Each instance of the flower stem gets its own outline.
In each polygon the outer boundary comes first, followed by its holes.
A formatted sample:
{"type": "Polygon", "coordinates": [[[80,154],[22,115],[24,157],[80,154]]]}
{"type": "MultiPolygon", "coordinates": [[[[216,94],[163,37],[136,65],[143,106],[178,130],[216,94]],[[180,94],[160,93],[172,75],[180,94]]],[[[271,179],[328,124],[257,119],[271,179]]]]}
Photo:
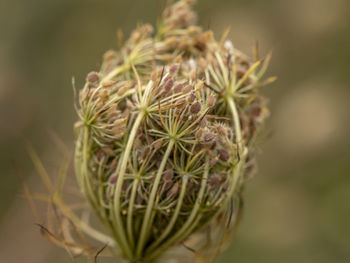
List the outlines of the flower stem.
{"type": "Polygon", "coordinates": [[[149,250],[151,250],[158,246],[161,241],[168,235],[173,228],[175,224],[181,209],[182,205],[186,190],[186,188],[188,181],[188,177],[189,176],[185,175],[182,180],[182,185],[176,207],[171,219],[168,225],[162,234],[149,248],[149,250]]]}
{"type": "Polygon", "coordinates": [[[134,242],[135,244],[133,233],[133,228],[132,230],[133,224],[132,226],[133,216],[134,205],[137,191],[138,183],[139,185],[139,180],[140,179],[136,178],[133,183],[132,190],[130,198],[127,216],[127,232],[129,240],[131,243],[132,249],[134,246],[134,242]]]}
{"type": "Polygon", "coordinates": [[[139,258],[140,257],[143,251],[144,244],[148,235],[148,231],[151,224],[151,214],[153,207],[160,180],[169,156],[172,150],[175,143],[176,142],[172,139],[171,139],[168,145],[165,153],[162,160],[157,172],[152,188],[150,196],[148,202],[146,210],[141,229],[140,237],[138,241],[136,254],[139,258]]]}
{"type": "Polygon", "coordinates": [[[148,258],[148,259],[152,259],[157,257],[157,256],[163,252],[168,248],[173,245],[177,242],[181,241],[189,231],[193,229],[197,224],[198,223],[201,216],[198,212],[199,209],[201,204],[202,204],[202,200],[206,186],[207,186],[207,182],[209,171],[209,164],[208,157],[206,160],[204,173],[201,182],[201,187],[198,194],[195,204],[191,212],[191,213],[182,227],[173,235],[168,239],[161,245],[157,247],[154,251],[148,258]]]}
{"type": "Polygon", "coordinates": [[[116,232],[118,233],[121,240],[121,245],[124,249],[126,256],[132,258],[133,254],[130,247],[126,237],[122,220],[121,215],[121,202],[120,197],[124,178],[128,160],[130,156],[129,157],[134,142],[138,128],[140,125],[144,117],[144,112],[139,112],[131,131],[122,159],[115,191],[114,198],[114,208],[115,214],[114,212],[116,227],[116,232]]]}
{"type": "Polygon", "coordinates": [[[239,148],[239,150],[241,150],[242,138],[240,121],[238,112],[234,101],[232,97],[230,95],[227,99],[227,102],[231,111],[233,119],[233,126],[234,124],[236,142],[239,148]]]}

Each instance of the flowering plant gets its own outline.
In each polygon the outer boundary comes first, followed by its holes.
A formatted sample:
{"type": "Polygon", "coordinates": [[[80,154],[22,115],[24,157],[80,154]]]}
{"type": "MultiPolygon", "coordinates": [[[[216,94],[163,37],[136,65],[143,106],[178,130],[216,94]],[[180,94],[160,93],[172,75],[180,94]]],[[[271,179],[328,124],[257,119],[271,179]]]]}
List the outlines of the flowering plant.
{"type": "MultiPolygon", "coordinates": [[[[80,92],[76,110],[79,119],[75,125],[76,136],[75,168],[79,186],[105,229],[104,233],[98,232],[69,212],[65,212],[77,229],[104,243],[110,248],[109,252],[117,259],[129,262],[151,262],[161,259],[166,260],[168,254],[180,247],[188,249],[192,254],[191,260],[211,261],[230,237],[238,220],[241,204],[241,189],[254,167],[254,145],[268,112],[264,98],[259,93],[259,88],[273,81],[274,78],[262,79],[270,59],[269,55],[262,61],[258,59],[252,61],[234,47],[224,34],[218,42],[210,30],[206,31],[195,25],[196,15],[191,8],[193,0],[180,0],[166,7],[158,22],[156,31],[148,24],[138,26],[119,51],[106,51],[100,71],[89,73],[84,87],[80,92]]],[[[63,242],[64,246],[89,254],[91,250],[78,246],[74,238],[69,242],[63,242]]],[[[183,253],[176,257],[183,261],[183,253]]]]}

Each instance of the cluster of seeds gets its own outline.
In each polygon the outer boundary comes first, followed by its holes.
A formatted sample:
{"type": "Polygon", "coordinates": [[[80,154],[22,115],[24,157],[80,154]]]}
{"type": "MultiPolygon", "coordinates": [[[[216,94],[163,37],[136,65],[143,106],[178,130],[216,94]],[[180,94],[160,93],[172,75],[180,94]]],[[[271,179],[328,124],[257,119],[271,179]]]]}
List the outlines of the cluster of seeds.
{"type": "Polygon", "coordinates": [[[105,55],[100,71],[88,73],[84,88],[80,91],[77,109],[79,120],[76,124],[77,135],[75,161],[77,178],[80,185],[98,216],[104,224],[115,241],[118,253],[131,262],[150,262],[158,258],[163,252],[187,239],[210,223],[220,222],[228,233],[234,224],[233,219],[237,215],[238,205],[232,200],[237,200],[242,183],[254,164],[254,142],[268,113],[264,99],[258,92],[258,88],[273,81],[273,79],[261,80],[269,61],[269,56],[262,61],[251,61],[234,47],[223,35],[222,41],[216,41],[211,31],[204,31],[195,24],[196,16],[191,7],[193,1],[181,0],[165,8],[155,31],[150,25],[139,25],[119,51],[108,51],[105,55]]]}

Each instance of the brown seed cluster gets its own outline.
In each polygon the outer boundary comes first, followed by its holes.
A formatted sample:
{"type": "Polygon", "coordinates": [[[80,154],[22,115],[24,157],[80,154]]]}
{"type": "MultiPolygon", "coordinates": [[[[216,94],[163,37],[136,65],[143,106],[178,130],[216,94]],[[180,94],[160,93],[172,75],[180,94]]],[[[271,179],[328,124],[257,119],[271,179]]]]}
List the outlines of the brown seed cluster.
{"type": "Polygon", "coordinates": [[[241,185],[254,163],[254,143],[268,113],[264,99],[258,92],[258,88],[273,81],[273,79],[261,80],[270,59],[252,61],[233,47],[232,43],[224,37],[222,41],[215,40],[213,33],[195,25],[196,16],[191,7],[194,1],[182,0],[166,7],[155,30],[149,25],[142,25],[137,28],[119,51],[109,51],[105,54],[100,71],[88,73],[85,86],[80,92],[79,99],[75,164],[78,180],[92,206],[117,243],[117,249],[122,256],[131,261],[151,262],[171,247],[187,239],[210,223],[219,222],[226,232],[232,230],[232,220],[237,214],[238,205],[231,204],[239,195],[241,185]]]}

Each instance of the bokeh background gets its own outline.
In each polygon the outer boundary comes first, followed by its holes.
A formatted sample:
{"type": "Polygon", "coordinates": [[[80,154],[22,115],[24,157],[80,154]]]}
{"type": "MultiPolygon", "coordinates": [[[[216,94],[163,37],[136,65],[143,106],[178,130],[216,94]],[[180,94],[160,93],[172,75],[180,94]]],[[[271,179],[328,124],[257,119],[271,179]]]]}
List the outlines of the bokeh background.
{"type": "MultiPolygon", "coordinates": [[[[271,115],[259,158],[259,172],[246,188],[244,218],[234,243],[217,259],[217,263],[232,262],[285,262],[339,262],[350,262],[350,162],[349,119],[350,33],[350,2],[346,0],[200,0],[196,7],[200,16],[199,22],[206,28],[214,29],[218,38],[227,26],[231,27],[230,37],[236,47],[250,54],[256,40],[260,42],[261,54],[265,54],[272,48],[274,56],[268,74],[278,76],[278,82],[263,90],[270,99],[271,115]]],[[[0,169],[1,176],[0,191],[0,263],[25,263],[70,262],[70,258],[64,250],[57,248],[41,237],[22,192],[20,176],[33,191],[40,190],[40,183],[27,152],[28,143],[34,147],[53,177],[63,157],[52,138],[54,132],[69,148],[73,148],[73,124],[76,119],[72,104],[71,77],[75,76],[77,88],[82,87],[87,72],[98,69],[102,55],[106,50],[117,47],[116,29],[120,27],[127,36],[139,21],[154,23],[165,1],[130,0],[126,1],[58,0],[1,0],[0,5],[0,169]]]]}

